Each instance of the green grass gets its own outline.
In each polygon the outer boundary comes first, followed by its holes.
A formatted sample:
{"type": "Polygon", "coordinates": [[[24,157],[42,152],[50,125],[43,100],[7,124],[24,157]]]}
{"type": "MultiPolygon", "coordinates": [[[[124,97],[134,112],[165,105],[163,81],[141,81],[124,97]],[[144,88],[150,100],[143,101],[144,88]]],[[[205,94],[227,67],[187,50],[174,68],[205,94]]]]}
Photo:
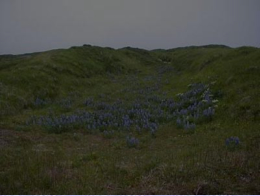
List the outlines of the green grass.
{"type": "Polygon", "coordinates": [[[7,194],[260,194],[260,188],[260,131],[260,49],[251,47],[231,48],[220,46],[188,47],[169,50],[159,50],[149,51],[133,48],[125,48],[116,50],[85,45],[81,47],[73,47],[67,50],[56,50],[38,53],[14,56],[0,56],[0,194],[7,194]],[[189,134],[185,130],[177,128],[174,122],[160,125],[155,137],[145,132],[140,134],[134,132],[130,133],[139,139],[139,145],[135,148],[128,148],[125,138],[128,133],[121,131],[107,137],[101,132],[82,129],[71,129],[59,134],[50,133],[40,126],[26,125],[25,121],[32,116],[47,115],[52,112],[57,115],[74,113],[78,110],[85,110],[84,102],[89,96],[98,101],[112,102],[118,99],[123,100],[126,106],[135,99],[144,97],[137,91],[160,84],[160,89],[151,93],[161,96],[164,91],[167,97],[176,98],[176,94],[186,92],[189,84],[197,82],[210,84],[215,96],[219,100],[213,120],[207,123],[199,124],[194,132],[189,134]],[[225,145],[225,140],[233,136],[239,137],[241,144],[232,150],[225,145]],[[37,98],[45,100],[46,104],[38,106],[34,104],[37,98]],[[163,66],[167,68],[165,73],[158,75],[158,69],[163,66]],[[72,101],[70,107],[64,107],[64,100],[72,101]]]}

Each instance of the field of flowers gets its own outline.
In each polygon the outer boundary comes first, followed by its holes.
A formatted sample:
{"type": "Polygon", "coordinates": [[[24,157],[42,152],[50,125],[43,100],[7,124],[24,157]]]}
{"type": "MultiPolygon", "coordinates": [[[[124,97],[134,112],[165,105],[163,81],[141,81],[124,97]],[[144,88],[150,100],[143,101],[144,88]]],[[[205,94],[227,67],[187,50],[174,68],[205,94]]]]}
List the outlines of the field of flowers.
{"type": "MultiPolygon", "coordinates": [[[[170,66],[161,66],[155,74],[144,77],[143,80],[144,84],[140,87],[137,76],[129,76],[127,80],[131,85],[121,90],[124,93],[131,94],[132,99],[120,98],[113,101],[112,98],[105,95],[99,95],[102,99],[97,101],[92,97],[87,97],[82,105],[85,109],[79,109],[63,114],[56,114],[52,111],[48,115],[42,116],[32,116],[26,120],[26,125],[39,126],[52,133],[60,133],[77,130],[84,130],[88,133],[100,132],[105,136],[112,137],[115,132],[122,132],[128,136],[144,133],[150,133],[153,137],[157,135],[161,125],[170,123],[188,133],[193,133],[198,125],[212,121],[217,106],[218,100],[214,99],[214,95],[210,88],[210,84],[195,83],[187,85],[187,92],[179,93],[174,96],[167,96],[167,92],[163,90],[163,85],[168,80],[166,76],[162,79],[165,73],[174,72],[170,66]]],[[[60,101],[61,107],[66,108],[71,108],[72,102],[69,98],[60,101]]],[[[38,98],[34,101],[36,106],[44,106],[49,104],[45,101],[38,98]]],[[[126,142],[132,146],[138,143],[138,138],[133,137],[126,142]]]]}

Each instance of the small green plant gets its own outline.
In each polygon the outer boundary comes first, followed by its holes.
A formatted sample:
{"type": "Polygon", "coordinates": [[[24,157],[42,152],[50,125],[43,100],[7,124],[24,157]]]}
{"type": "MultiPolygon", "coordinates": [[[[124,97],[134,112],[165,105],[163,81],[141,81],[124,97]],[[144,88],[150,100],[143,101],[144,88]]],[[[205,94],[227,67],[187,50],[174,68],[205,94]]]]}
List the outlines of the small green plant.
{"type": "Polygon", "coordinates": [[[116,131],[110,130],[112,131],[105,131],[107,130],[103,131],[103,136],[106,138],[111,139],[113,136],[115,132],[116,131]]]}
{"type": "Polygon", "coordinates": [[[90,152],[92,153],[87,154],[82,157],[81,156],[81,161],[84,162],[93,161],[98,159],[98,157],[96,153],[94,152],[90,152]]]}

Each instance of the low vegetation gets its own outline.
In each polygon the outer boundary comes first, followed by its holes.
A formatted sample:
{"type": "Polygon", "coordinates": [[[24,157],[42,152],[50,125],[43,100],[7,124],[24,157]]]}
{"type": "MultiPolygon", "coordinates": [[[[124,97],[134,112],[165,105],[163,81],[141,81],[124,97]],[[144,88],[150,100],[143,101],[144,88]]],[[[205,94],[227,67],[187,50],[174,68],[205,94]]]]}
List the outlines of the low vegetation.
{"type": "Polygon", "coordinates": [[[260,188],[260,131],[260,49],[251,47],[231,48],[220,45],[178,48],[169,50],[156,50],[150,51],[128,47],[116,50],[111,48],[103,48],[87,45],[67,49],[20,55],[0,55],[0,169],[0,194],[7,194],[260,194],[260,188]]]}

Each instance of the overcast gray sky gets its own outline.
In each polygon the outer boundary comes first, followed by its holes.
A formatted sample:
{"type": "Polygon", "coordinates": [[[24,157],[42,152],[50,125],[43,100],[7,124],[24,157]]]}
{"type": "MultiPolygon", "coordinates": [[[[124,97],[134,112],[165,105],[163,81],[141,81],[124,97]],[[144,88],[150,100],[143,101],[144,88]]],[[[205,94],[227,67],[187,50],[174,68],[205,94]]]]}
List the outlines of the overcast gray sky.
{"type": "Polygon", "coordinates": [[[147,49],[165,48],[165,49],[192,45],[223,44],[235,47],[246,45],[260,47],[260,0],[0,0],[0,54],[17,54],[48,50],[58,48],[65,48],[87,44],[117,48],[128,46],[137,47],[147,49]]]}

